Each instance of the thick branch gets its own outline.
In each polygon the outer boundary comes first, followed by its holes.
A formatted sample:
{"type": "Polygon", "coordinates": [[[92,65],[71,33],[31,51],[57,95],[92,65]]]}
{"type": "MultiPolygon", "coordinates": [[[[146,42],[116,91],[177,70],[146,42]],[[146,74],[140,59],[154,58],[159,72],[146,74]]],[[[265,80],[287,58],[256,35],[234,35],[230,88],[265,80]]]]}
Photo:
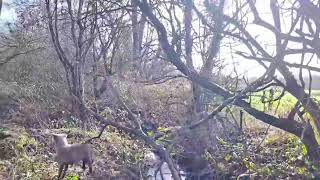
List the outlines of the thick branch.
{"type": "MultiPolygon", "coordinates": [[[[155,28],[157,30],[160,44],[163,50],[167,55],[170,62],[177,67],[177,69],[190,78],[194,82],[195,82],[217,94],[225,98],[228,98],[232,96],[232,94],[223,88],[216,84],[210,81],[206,78],[199,76],[196,72],[189,70],[186,66],[182,61],[178,55],[170,45],[167,38],[167,33],[165,28],[163,24],[159,20],[152,12],[149,6],[146,1],[142,2],[136,0],[136,1],[142,12],[148,18],[155,28]]],[[[282,121],[275,117],[267,114],[251,107],[248,103],[243,100],[238,100],[234,104],[241,107],[251,115],[260,120],[266,123],[274,126],[296,135],[300,136],[303,128],[301,124],[295,121],[290,121],[290,124],[286,121],[282,121]]]]}

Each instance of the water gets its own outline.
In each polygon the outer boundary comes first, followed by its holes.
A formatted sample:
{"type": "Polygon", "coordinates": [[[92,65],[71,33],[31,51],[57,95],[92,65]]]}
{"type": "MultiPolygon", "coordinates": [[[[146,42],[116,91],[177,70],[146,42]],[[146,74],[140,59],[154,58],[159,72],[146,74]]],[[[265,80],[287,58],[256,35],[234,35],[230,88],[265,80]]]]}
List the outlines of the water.
{"type": "MultiPolygon", "coordinates": [[[[173,180],[172,175],[169,168],[167,163],[165,162],[161,163],[160,157],[154,153],[150,152],[146,157],[147,157],[147,163],[150,167],[148,170],[147,174],[147,178],[148,180],[173,180]],[[161,177],[161,173],[163,178],[163,179],[161,177]],[[158,167],[161,165],[161,168],[158,167]]],[[[185,174],[181,169],[179,172],[181,175],[181,179],[184,180],[185,180],[184,174],[185,174]]]]}

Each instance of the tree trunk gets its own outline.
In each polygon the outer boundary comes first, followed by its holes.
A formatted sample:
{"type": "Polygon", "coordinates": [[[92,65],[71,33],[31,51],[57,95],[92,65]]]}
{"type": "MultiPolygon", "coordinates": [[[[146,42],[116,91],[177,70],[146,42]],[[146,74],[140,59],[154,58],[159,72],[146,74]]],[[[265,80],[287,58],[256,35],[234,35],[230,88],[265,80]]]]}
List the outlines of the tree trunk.
{"type": "Polygon", "coordinates": [[[2,0],[0,0],[0,17],[1,15],[2,4],[2,0]]]}
{"type": "MultiPolygon", "coordinates": [[[[307,149],[307,154],[311,161],[312,161],[315,163],[319,163],[320,157],[320,152],[318,144],[311,126],[310,124],[307,124],[302,132],[300,136],[302,142],[303,142],[307,149]]],[[[319,173],[318,176],[320,175],[319,173]]]]}
{"type": "Polygon", "coordinates": [[[71,72],[71,85],[70,89],[72,90],[71,93],[72,99],[73,97],[72,107],[72,111],[75,115],[81,122],[83,128],[85,128],[87,122],[86,121],[86,114],[84,110],[85,108],[81,102],[79,102],[83,100],[83,77],[82,68],[80,64],[75,64],[71,72]]]}
{"type": "Polygon", "coordinates": [[[135,0],[132,0],[131,3],[133,7],[132,15],[131,19],[132,23],[132,60],[134,69],[136,72],[137,70],[139,75],[142,75],[141,61],[139,60],[138,60],[140,55],[139,34],[139,33],[138,14],[138,12],[137,14],[138,9],[134,1],[135,0]]]}
{"type": "MultiPolygon", "coordinates": [[[[100,96],[99,90],[98,87],[98,82],[97,65],[97,59],[95,55],[96,54],[94,54],[93,59],[92,72],[93,70],[93,82],[92,86],[94,95],[94,104],[95,112],[98,113],[99,113],[99,108],[97,102],[100,96]]],[[[96,52],[92,52],[94,53],[95,53],[96,52]]]]}
{"type": "Polygon", "coordinates": [[[302,104],[306,111],[310,114],[311,118],[310,120],[315,137],[317,146],[319,146],[320,140],[316,138],[317,134],[319,134],[320,126],[320,108],[318,104],[307,94],[302,86],[300,86],[295,78],[288,68],[282,65],[281,64],[278,68],[279,70],[283,75],[286,81],[286,90],[291,94],[302,104]]]}
{"type": "Polygon", "coordinates": [[[319,148],[317,144],[317,142],[313,134],[313,138],[312,136],[305,137],[307,138],[302,139],[302,141],[305,145],[307,148],[307,154],[313,162],[319,162],[320,156],[319,148]]]}
{"type": "MultiPolygon", "coordinates": [[[[191,33],[192,33],[192,18],[193,20],[192,11],[193,1],[191,0],[187,0],[186,2],[185,0],[184,16],[185,36],[185,48],[186,60],[186,64],[189,69],[194,70],[192,54],[192,51],[193,41],[191,33]]],[[[201,87],[197,84],[193,82],[191,82],[192,93],[191,112],[191,121],[189,122],[197,121],[197,114],[202,111],[204,110],[200,107],[202,107],[201,96],[202,92],[201,91],[201,87]]]]}

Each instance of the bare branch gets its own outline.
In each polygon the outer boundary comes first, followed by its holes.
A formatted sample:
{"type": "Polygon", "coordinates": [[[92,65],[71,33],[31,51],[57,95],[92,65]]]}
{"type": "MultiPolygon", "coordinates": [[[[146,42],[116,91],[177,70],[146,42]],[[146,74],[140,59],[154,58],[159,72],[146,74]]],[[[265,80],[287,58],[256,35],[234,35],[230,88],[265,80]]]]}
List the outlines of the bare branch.
{"type": "Polygon", "coordinates": [[[39,50],[43,50],[44,49],[43,47],[39,47],[39,48],[29,50],[22,52],[14,53],[13,55],[6,57],[5,57],[3,61],[0,61],[0,66],[1,66],[9,62],[15,58],[21,55],[23,55],[31,53],[39,50]]]}
{"type": "MultiPolygon", "coordinates": [[[[306,69],[317,72],[320,72],[320,68],[312,66],[302,64],[294,63],[290,63],[285,61],[284,64],[289,67],[297,68],[301,68],[306,69]]],[[[246,53],[240,52],[235,52],[239,55],[247,59],[255,60],[259,62],[264,61],[268,62],[272,62],[273,60],[273,58],[269,58],[257,57],[244,54],[246,53]]]]}
{"type": "MultiPolygon", "coordinates": [[[[167,55],[170,62],[176,66],[181,72],[187,76],[193,81],[208,89],[217,94],[225,98],[232,97],[232,94],[218,85],[209,81],[208,79],[200,76],[195,72],[188,69],[170,45],[167,38],[167,33],[165,28],[163,25],[152,12],[146,1],[142,2],[136,0],[138,5],[143,13],[148,17],[150,21],[156,29],[158,33],[160,45],[167,55]]],[[[242,100],[235,101],[235,105],[242,107],[243,109],[256,118],[261,120],[266,123],[271,124],[276,127],[280,128],[288,132],[295,134],[301,134],[302,130],[302,126],[299,122],[292,121],[292,123],[288,123],[284,121],[279,121],[279,119],[265,113],[257,110],[253,108],[246,102],[242,100]]]]}

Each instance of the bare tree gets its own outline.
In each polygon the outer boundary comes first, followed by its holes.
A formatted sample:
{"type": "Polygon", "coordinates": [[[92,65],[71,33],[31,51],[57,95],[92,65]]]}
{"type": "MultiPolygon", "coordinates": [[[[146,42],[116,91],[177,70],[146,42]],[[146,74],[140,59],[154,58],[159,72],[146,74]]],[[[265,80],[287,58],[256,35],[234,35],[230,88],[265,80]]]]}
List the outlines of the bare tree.
{"type": "MultiPolygon", "coordinates": [[[[58,55],[60,63],[62,63],[66,73],[66,78],[71,96],[81,99],[83,99],[85,89],[83,85],[86,68],[87,59],[93,59],[94,83],[94,93],[97,98],[103,89],[97,89],[97,63],[101,61],[107,66],[107,54],[110,52],[108,48],[112,47],[113,41],[118,32],[116,23],[121,21],[124,10],[121,9],[117,3],[105,1],[84,1],[86,0],[76,1],[68,0],[64,2],[47,0],[45,3],[46,10],[48,17],[48,22],[49,30],[54,47],[58,55]],[[87,55],[92,54],[92,56],[87,55]]],[[[77,101],[73,101],[73,110],[76,115],[83,120],[87,119],[83,113],[82,115],[83,109],[82,105],[77,103],[77,101]]],[[[109,65],[113,64],[108,62],[109,65]]]]}
{"type": "MultiPolygon", "coordinates": [[[[319,108],[311,98],[304,91],[294,78],[294,76],[288,70],[284,63],[280,60],[286,50],[278,48],[278,54],[276,59],[269,67],[262,77],[261,77],[238,98],[233,101],[233,104],[242,108],[248,113],[257,119],[288,132],[296,135],[300,137],[303,133],[303,138],[302,140],[308,148],[308,152],[310,156],[316,159],[319,157],[316,138],[317,131],[305,131],[305,126],[304,124],[293,119],[283,118],[279,118],[258,110],[250,106],[250,104],[243,100],[245,94],[255,91],[263,87],[270,82],[270,80],[274,79],[274,73],[276,68],[285,76],[287,83],[285,87],[280,81],[276,81],[278,86],[283,86],[299,100],[310,114],[317,121],[319,114],[317,114],[319,108]]],[[[219,95],[226,99],[232,97],[234,93],[232,93],[194,71],[184,64],[180,56],[170,43],[169,44],[167,29],[155,14],[147,1],[143,0],[144,1],[135,0],[142,12],[149,20],[158,33],[158,37],[161,48],[166,54],[170,62],[179,70],[191,80],[219,95]]],[[[241,26],[238,21],[225,15],[222,15],[224,22],[236,24],[239,30],[241,30],[248,39],[246,40],[250,42],[249,47],[254,46],[259,50],[261,54],[266,55],[264,58],[272,59],[272,57],[266,53],[258,42],[246,31],[245,27],[241,26]]],[[[257,12],[254,7],[253,3],[249,1],[249,4],[251,9],[255,15],[255,22],[266,25],[269,29],[270,25],[263,21],[256,14],[257,12]]],[[[284,41],[281,47],[286,47],[288,34],[283,37],[284,41]]],[[[271,30],[277,34],[280,31],[272,26],[271,30]]],[[[244,40],[241,35],[239,39],[244,40]]]]}
{"type": "MultiPolygon", "coordinates": [[[[97,3],[85,2],[82,0],[77,3],[74,2],[70,0],[67,0],[66,3],[58,2],[57,0],[53,1],[47,0],[45,2],[48,18],[48,23],[51,36],[54,47],[58,55],[60,61],[63,65],[66,73],[66,78],[68,83],[69,89],[71,95],[81,99],[83,98],[84,87],[83,86],[83,79],[84,63],[85,63],[87,54],[91,47],[94,41],[97,23],[97,3]],[[68,54],[68,50],[63,46],[62,38],[64,34],[63,34],[60,26],[62,25],[63,21],[69,24],[69,30],[63,29],[70,33],[73,47],[72,48],[72,52],[68,54]],[[76,3],[79,6],[76,8],[76,3]],[[67,12],[63,14],[62,11],[67,12]],[[96,13],[89,13],[92,11],[96,13]]],[[[74,101],[73,104],[73,110],[78,116],[84,120],[85,116],[80,112],[83,112],[81,105],[74,101]]]]}
{"type": "MultiPolygon", "coordinates": [[[[239,52],[239,54],[248,59],[253,59],[260,63],[271,62],[271,65],[267,69],[269,79],[281,84],[285,91],[286,91],[295,97],[300,105],[302,105],[311,117],[306,119],[301,116],[302,120],[306,125],[307,131],[312,131],[316,139],[319,132],[320,109],[318,104],[311,96],[311,90],[309,87],[309,92],[305,92],[306,85],[305,85],[302,73],[302,69],[309,71],[309,77],[311,77],[311,70],[319,71],[308,64],[313,60],[311,59],[307,60],[310,62],[306,63],[306,53],[310,53],[313,54],[317,52],[317,45],[316,47],[318,29],[317,20],[314,21],[316,29],[313,29],[310,23],[311,17],[304,13],[308,8],[308,12],[312,12],[316,6],[309,1],[300,1],[300,7],[295,8],[295,4],[289,5],[289,10],[292,14],[290,27],[285,30],[284,26],[280,23],[280,19],[284,18],[285,8],[281,7],[280,4],[284,4],[274,0],[270,0],[270,10],[272,14],[273,24],[269,23],[262,18],[253,1],[247,0],[249,7],[254,17],[253,23],[258,26],[262,27],[274,34],[275,40],[275,50],[276,54],[272,55],[255,40],[244,28],[240,20],[235,20],[239,23],[234,23],[234,20],[230,19],[239,30],[245,38],[245,41],[249,43],[247,48],[254,48],[257,52],[249,53],[239,52]],[[293,54],[301,55],[301,64],[299,65],[288,61],[288,57],[293,54]],[[299,79],[296,78],[290,68],[294,66],[300,69],[299,79]],[[285,84],[282,84],[275,74],[276,70],[280,72],[285,80],[285,84]],[[291,43],[301,43],[301,49],[292,49],[291,43]],[[312,40],[309,40],[308,37],[316,37],[312,40]],[[306,29],[310,32],[302,32],[306,29]],[[308,127],[309,123],[311,124],[312,128],[308,127]],[[313,43],[307,43],[313,40],[313,43]],[[304,26],[309,27],[304,29],[304,26]]],[[[302,141],[308,144],[309,153],[316,157],[320,156],[319,155],[318,147],[319,143],[307,143],[311,140],[302,134],[295,134],[298,136],[303,137],[302,141]]],[[[294,115],[290,114],[286,119],[294,121],[294,115]]]]}
{"type": "Polygon", "coordinates": [[[144,16],[138,16],[137,6],[135,5],[134,1],[131,1],[131,3],[132,7],[133,7],[131,16],[132,28],[132,58],[133,64],[136,70],[138,70],[139,74],[140,74],[144,73],[142,71],[142,53],[141,55],[142,47],[142,42],[145,25],[146,21],[144,16]]]}

